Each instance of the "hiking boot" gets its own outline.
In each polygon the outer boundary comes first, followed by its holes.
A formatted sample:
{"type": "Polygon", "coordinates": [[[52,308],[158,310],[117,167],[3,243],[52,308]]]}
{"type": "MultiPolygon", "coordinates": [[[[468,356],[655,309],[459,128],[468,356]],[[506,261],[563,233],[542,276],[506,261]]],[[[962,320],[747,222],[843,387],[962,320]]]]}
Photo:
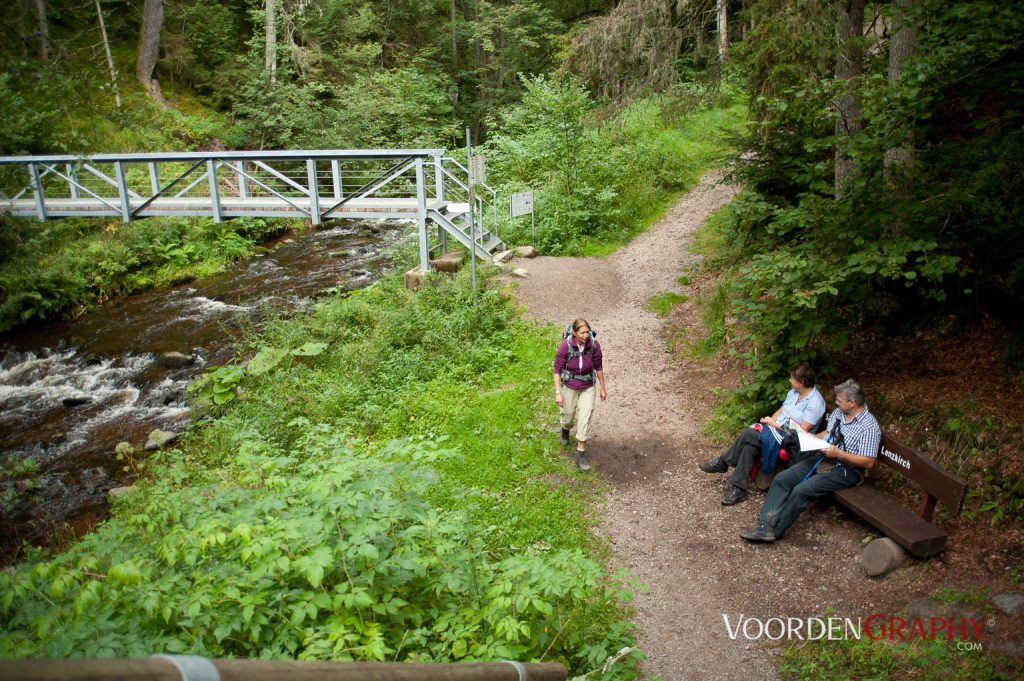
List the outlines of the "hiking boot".
{"type": "Polygon", "coordinates": [[[759,525],[751,530],[746,530],[740,533],[740,536],[745,539],[752,542],[773,542],[777,539],[774,530],[763,525],[759,525]]]}
{"type": "Polygon", "coordinates": [[[748,497],[748,490],[733,485],[721,501],[722,505],[730,506],[743,501],[748,497]]]}
{"type": "Polygon", "coordinates": [[[588,461],[586,453],[577,449],[575,457],[575,462],[578,468],[582,471],[587,472],[591,470],[591,467],[588,461]]]}
{"type": "Polygon", "coordinates": [[[567,428],[561,428],[560,441],[561,445],[566,446],[569,444],[569,440],[570,432],[567,428]]]}
{"type": "Polygon", "coordinates": [[[699,464],[699,468],[706,473],[720,473],[728,470],[728,465],[719,457],[699,464]]]}

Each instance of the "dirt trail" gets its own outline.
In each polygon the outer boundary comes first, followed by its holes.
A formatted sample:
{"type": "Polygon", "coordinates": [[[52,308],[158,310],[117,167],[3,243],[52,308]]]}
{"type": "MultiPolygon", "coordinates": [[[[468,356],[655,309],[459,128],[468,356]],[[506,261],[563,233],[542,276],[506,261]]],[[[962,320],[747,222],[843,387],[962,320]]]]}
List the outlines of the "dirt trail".
{"type": "Polygon", "coordinates": [[[518,287],[518,295],[530,318],[560,324],[581,316],[592,323],[604,348],[609,400],[598,406],[589,452],[596,471],[614,484],[601,529],[609,536],[616,559],[651,589],[636,596],[638,639],[647,655],[646,672],[669,681],[692,678],[743,679],[776,677],[766,653],[744,640],[730,641],[721,614],[737,614],[712,563],[705,559],[719,551],[718,528],[708,526],[707,516],[721,515],[717,487],[698,477],[693,462],[702,456],[686,443],[697,442],[700,425],[690,414],[705,412],[692,403],[706,396],[687,389],[688,379],[666,350],[660,319],[644,307],[651,295],[680,288],[675,279],[697,257],[684,250],[696,230],[715,209],[729,201],[736,191],[715,174],[709,174],[648,231],[606,260],[591,258],[540,258],[516,262],[531,273],[518,287]]]}

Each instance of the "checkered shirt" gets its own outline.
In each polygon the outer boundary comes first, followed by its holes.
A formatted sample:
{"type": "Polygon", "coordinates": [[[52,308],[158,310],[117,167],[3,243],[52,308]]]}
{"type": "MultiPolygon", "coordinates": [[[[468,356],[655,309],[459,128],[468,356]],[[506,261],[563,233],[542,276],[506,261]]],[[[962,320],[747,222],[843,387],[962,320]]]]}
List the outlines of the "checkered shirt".
{"type": "Polygon", "coordinates": [[[837,421],[841,424],[840,428],[844,441],[843,450],[849,453],[872,458],[876,458],[879,450],[881,438],[881,429],[876,419],[865,404],[863,410],[849,422],[845,422],[845,417],[841,409],[837,408],[831,413],[828,419],[827,428],[828,433],[832,434],[834,426],[837,421]]]}

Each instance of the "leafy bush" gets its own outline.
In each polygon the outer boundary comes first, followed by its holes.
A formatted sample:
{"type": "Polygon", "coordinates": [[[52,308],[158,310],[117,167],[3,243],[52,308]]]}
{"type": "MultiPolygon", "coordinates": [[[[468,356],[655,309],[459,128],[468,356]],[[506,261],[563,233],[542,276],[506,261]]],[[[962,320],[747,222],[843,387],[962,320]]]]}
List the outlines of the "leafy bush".
{"type": "Polygon", "coordinates": [[[441,661],[550,658],[579,664],[593,598],[612,599],[615,594],[598,564],[575,551],[519,555],[487,561],[480,541],[459,513],[433,508],[422,495],[434,478],[426,462],[455,453],[426,443],[393,442],[375,449],[360,445],[330,426],[299,420],[288,425],[303,432],[290,447],[282,447],[251,430],[237,433],[234,458],[224,464],[231,478],[183,485],[184,477],[198,475],[179,455],[171,456],[141,499],[123,515],[56,560],[32,562],[0,577],[3,592],[0,652],[5,656],[139,656],[153,651],[192,652],[213,657],[290,657],[308,659],[441,661]]]}
{"type": "Polygon", "coordinates": [[[536,77],[523,79],[525,90],[521,103],[506,110],[493,124],[495,130],[485,147],[494,182],[503,194],[533,189],[535,193],[536,227],[524,219],[502,225],[501,234],[510,243],[530,242],[545,252],[555,254],[605,254],[626,241],[663,212],[673,195],[694,185],[702,172],[723,158],[723,138],[737,129],[744,108],[734,104],[728,108],[680,108],[678,96],[655,95],[635,101],[604,123],[598,122],[594,101],[578,81],[569,77],[556,78],[536,77]]]}

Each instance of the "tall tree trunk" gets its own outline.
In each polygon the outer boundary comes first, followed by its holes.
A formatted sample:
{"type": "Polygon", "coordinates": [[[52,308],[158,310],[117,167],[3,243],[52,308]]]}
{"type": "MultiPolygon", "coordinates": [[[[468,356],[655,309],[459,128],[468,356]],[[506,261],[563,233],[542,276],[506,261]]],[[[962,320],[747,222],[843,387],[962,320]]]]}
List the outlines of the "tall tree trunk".
{"type": "Polygon", "coordinates": [[[51,52],[48,29],[48,24],[46,6],[45,0],[34,0],[37,14],[40,57],[45,61],[49,60],[51,52]]]}
{"type": "Polygon", "coordinates": [[[847,155],[843,142],[862,129],[860,96],[850,81],[863,73],[863,52],[864,0],[842,0],[839,4],[839,13],[837,30],[838,52],[835,70],[835,78],[842,83],[842,92],[835,102],[836,110],[838,115],[835,126],[837,145],[835,153],[835,195],[837,199],[845,198],[852,184],[856,171],[853,160],[847,155]]]}
{"type": "Polygon", "coordinates": [[[453,78],[458,78],[458,58],[456,20],[457,22],[456,5],[456,0],[451,0],[450,6],[451,22],[451,47],[452,69],[453,78]]]}
{"type": "Polygon", "coordinates": [[[163,0],[144,0],[142,22],[136,72],[139,81],[143,84],[149,97],[163,106],[164,101],[160,85],[156,75],[156,67],[159,54],[160,37],[164,15],[164,5],[163,0]]]}
{"type": "MultiPolygon", "coordinates": [[[[889,82],[893,83],[901,78],[907,61],[914,53],[917,39],[917,30],[906,23],[906,13],[915,7],[919,0],[893,0],[893,8],[894,24],[889,46],[888,75],[889,82]]],[[[885,157],[885,169],[886,179],[891,183],[902,180],[900,169],[907,169],[912,165],[914,158],[913,137],[906,144],[887,150],[885,157]]]]}
{"type": "Polygon", "coordinates": [[[95,0],[98,22],[105,51],[111,82],[111,87],[115,97],[116,107],[121,108],[121,100],[117,80],[117,74],[113,60],[108,37],[105,27],[104,19],[100,3],[100,0],[95,0]]]}
{"type": "Polygon", "coordinates": [[[276,81],[277,42],[276,0],[266,0],[265,7],[265,69],[269,76],[269,81],[272,86],[276,81]]]}
{"type": "Polygon", "coordinates": [[[717,20],[718,50],[719,62],[723,64],[727,58],[728,42],[727,0],[717,0],[717,20]]]}

